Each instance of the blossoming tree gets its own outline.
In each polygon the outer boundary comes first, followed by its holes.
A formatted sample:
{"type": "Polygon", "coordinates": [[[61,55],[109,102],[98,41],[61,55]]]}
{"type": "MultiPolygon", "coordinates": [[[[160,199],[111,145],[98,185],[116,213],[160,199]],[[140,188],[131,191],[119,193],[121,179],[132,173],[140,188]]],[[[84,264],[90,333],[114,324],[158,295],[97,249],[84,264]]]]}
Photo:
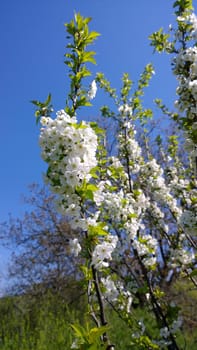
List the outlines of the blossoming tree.
{"type": "Polygon", "coordinates": [[[143,107],[142,97],[154,71],[152,64],[147,64],[135,89],[127,73],[123,75],[120,96],[101,72],[97,74],[88,88],[86,83],[91,75],[88,63],[95,63],[94,52],[87,49],[97,37],[99,33],[89,31],[90,18],[84,18],[79,14],[75,14],[75,19],[66,25],[69,41],[67,48],[65,64],[69,67],[70,89],[65,108],[57,112],[56,117],[52,118],[51,96],[43,103],[35,100],[37,121],[41,122],[40,144],[44,161],[49,165],[44,179],[56,195],[58,210],[67,217],[72,229],[77,230],[78,236],[70,240],[70,254],[82,256],[84,263],[81,268],[87,293],[87,314],[93,322],[87,328],[77,325],[72,325],[74,336],[72,349],[114,349],[115,345],[110,340],[108,332],[109,326],[105,310],[109,307],[124,320],[131,334],[130,349],[181,349],[176,337],[182,324],[180,307],[170,300],[167,290],[170,284],[180,276],[187,278],[196,286],[195,275],[195,256],[197,225],[197,211],[195,169],[197,136],[196,132],[197,96],[197,51],[196,47],[197,29],[197,18],[193,12],[192,0],[179,0],[174,3],[175,12],[177,16],[177,28],[171,28],[167,35],[161,30],[150,35],[151,43],[158,52],[164,51],[173,54],[173,71],[179,82],[177,90],[178,99],[175,103],[178,109],[178,113],[172,113],[157,99],[155,104],[166,114],[185,132],[186,143],[184,152],[187,158],[187,149],[190,150],[189,158],[191,163],[179,156],[178,135],[169,135],[165,149],[161,138],[157,138],[157,158],[150,145],[147,131],[152,111],[143,107]],[[110,105],[101,107],[102,116],[115,126],[113,135],[115,146],[110,153],[107,145],[111,137],[95,122],[77,121],[77,113],[83,106],[92,106],[92,101],[96,96],[97,88],[103,89],[111,100],[110,105]],[[150,318],[155,325],[156,331],[152,335],[145,323],[135,316],[135,305],[140,305],[150,312],[150,318]],[[139,125],[144,130],[143,141],[139,139],[137,131],[139,125]]]}

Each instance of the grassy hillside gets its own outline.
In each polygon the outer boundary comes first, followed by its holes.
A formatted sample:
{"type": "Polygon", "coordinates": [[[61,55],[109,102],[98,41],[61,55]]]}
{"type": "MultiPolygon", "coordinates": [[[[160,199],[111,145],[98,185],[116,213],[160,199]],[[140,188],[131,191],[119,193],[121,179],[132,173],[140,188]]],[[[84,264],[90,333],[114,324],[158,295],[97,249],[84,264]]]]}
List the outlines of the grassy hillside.
{"type": "MultiPolygon", "coordinates": [[[[64,301],[60,296],[49,293],[36,298],[28,294],[16,296],[8,296],[0,299],[0,350],[65,350],[70,349],[73,341],[70,324],[75,323],[86,324],[86,306],[85,297],[77,300],[68,305],[65,297],[64,301]]],[[[196,292],[188,291],[188,287],[183,283],[179,283],[174,286],[173,292],[176,299],[180,299],[182,304],[184,304],[183,318],[185,319],[179,341],[181,345],[181,349],[196,350],[197,346],[197,329],[196,325],[197,305],[197,296],[196,292]]],[[[110,331],[112,340],[118,350],[137,349],[147,349],[142,346],[134,346],[130,345],[132,337],[132,330],[127,328],[124,322],[111,310],[108,311],[108,317],[111,327],[110,331]]],[[[135,308],[131,313],[131,319],[136,315],[143,321],[148,320],[149,328],[149,332],[154,334],[155,330],[154,324],[154,320],[150,318],[150,313],[146,309],[135,308]]]]}

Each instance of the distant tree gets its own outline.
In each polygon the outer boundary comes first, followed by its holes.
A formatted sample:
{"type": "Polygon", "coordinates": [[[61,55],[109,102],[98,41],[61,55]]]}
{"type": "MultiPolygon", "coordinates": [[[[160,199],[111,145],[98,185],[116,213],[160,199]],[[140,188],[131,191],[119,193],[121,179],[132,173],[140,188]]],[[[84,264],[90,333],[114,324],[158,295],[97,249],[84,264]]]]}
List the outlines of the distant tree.
{"type": "Polygon", "coordinates": [[[9,221],[1,225],[1,235],[7,243],[11,249],[12,255],[9,270],[9,277],[12,282],[9,292],[16,293],[20,293],[29,290],[33,293],[44,293],[49,289],[55,292],[65,294],[65,289],[69,282],[70,289],[73,281],[79,277],[79,270],[77,267],[76,260],[70,252],[69,241],[73,237],[74,233],[65,218],[60,215],[55,208],[55,195],[51,194],[47,187],[42,187],[36,184],[30,185],[30,196],[25,197],[24,200],[27,210],[25,214],[22,218],[16,218],[10,217],[9,221]]]}

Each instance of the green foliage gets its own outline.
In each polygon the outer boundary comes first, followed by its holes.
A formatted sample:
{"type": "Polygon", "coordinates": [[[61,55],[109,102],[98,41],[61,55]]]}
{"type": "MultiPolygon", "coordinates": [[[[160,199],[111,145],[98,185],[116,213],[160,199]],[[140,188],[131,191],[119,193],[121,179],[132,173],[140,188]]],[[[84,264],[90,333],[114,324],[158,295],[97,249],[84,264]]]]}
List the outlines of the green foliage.
{"type": "MultiPolygon", "coordinates": [[[[92,18],[85,18],[79,14],[75,14],[74,19],[69,23],[65,24],[67,32],[67,39],[72,40],[67,45],[68,52],[65,55],[66,58],[65,63],[69,69],[70,89],[66,103],[66,111],[70,116],[74,115],[76,110],[83,106],[92,106],[87,96],[87,91],[84,87],[82,83],[85,77],[91,76],[91,72],[88,68],[87,64],[89,63],[96,64],[94,51],[89,51],[86,49],[89,45],[93,44],[95,40],[100,34],[94,31],[89,32],[89,27],[88,25],[92,18]]],[[[53,110],[51,103],[51,94],[49,94],[45,102],[41,102],[36,100],[30,101],[37,107],[38,107],[35,113],[36,119],[37,124],[42,116],[49,116],[53,110]]]]}
{"type": "Polygon", "coordinates": [[[188,12],[193,10],[193,4],[192,6],[193,1],[191,0],[178,0],[174,2],[173,7],[173,8],[177,8],[178,6],[178,9],[176,9],[175,14],[178,16],[183,14],[181,13],[188,11],[188,12]]]}
{"type": "Polygon", "coordinates": [[[105,230],[105,225],[106,224],[101,222],[96,225],[92,226],[90,225],[88,230],[90,237],[105,236],[109,233],[105,230]]]}
{"type": "Polygon", "coordinates": [[[82,185],[80,186],[81,187],[77,186],[75,191],[76,191],[77,194],[81,197],[83,201],[88,200],[93,200],[94,196],[94,192],[98,191],[97,190],[97,189],[96,185],[87,183],[86,181],[83,181],[82,185]]]}
{"type": "Polygon", "coordinates": [[[0,312],[1,316],[0,321],[0,349],[5,350],[16,350],[20,349],[25,350],[69,350],[72,343],[71,333],[69,327],[69,323],[78,319],[77,311],[69,309],[57,295],[53,297],[50,293],[39,300],[34,300],[29,298],[28,294],[17,297],[8,297],[0,299],[0,312]]]}
{"type": "Polygon", "coordinates": [[[85,350],[96,350],[103,349],[103,345],[101,341],[101,339],[105,333],[109,328],[108,326],[103,326],[98,328],[96,327],[90,328],[88,324],[86,324],[86,328],[76,324],[72,324],[71,326],[73,330],[74,334],[74,339],[75,339],[74,343],[76,349],[85,350]]]}
{"type": "Polygon", "coordinates": [[[168,151],[171,157],[175,158],[177,154],[178,148],[178,136],[176,135],[173,135],[169,136],[169,142],[168,151]]]}
{"type": "Polygon", "coordinates": [[[165,104],[163,103],[161,99],[156,98],[154,101],[157,107],[161,110],[163,114],[167,116],[172,118],[174,121],[178,121],[177,120],[179,117],[178,113],[173,112],[169,110],[165,104]]]}
{"type": "MultiPolygon", "coordinates": [[[[87,305],[84,298],[80,304],[78,299],[77,305],[73,304],[68,308],[65,295],[65,302],[58,295],[49,294],[34,300],[30,295],[7,297],[0,299],[0,350],[70,350],[73,343],[76,339],[76,332],[78,337],[83,339],[83,349],[103,349],[98,343],[99,336],[105,332],[106,328],[99,329],[92,325],[87,326],[85,309],[87,305]],[[96,342],[92,341],[96,338],[96,342]],[[92,345],[97,347],[91,347],[92,345]]],[[[140,327],[136,324],[134,328],[135,320],[140,320],[147,325],[147,332],[154,340],[158,332],[155,321],[149,310],[139,305],[137,308],[133,309],[130,315],[126,315],[127,319],[115,312],[110,308],[107,309],[108,322],[110,324],[109,333],[112,343],[116,344],[116,348],[122,350],[129,349],[127,350],[158,349],[157,345],[152,343],[147,335],[140,335],[136,341],[132,336],[133,332],[140,332],[140,327]],[[128,328],[132,325],[132,329],[128,328]]],[[[178,334],[178,339],[181,349],[190,350],[196,350],[197,332],[197,321],[196,317],[197,293],[193,290],[192,285],[180,280],[168,290],[168,294],[171,294],[179,305],[182,305],[182,315],[184,318],[182,333],[178,334]]],[[[168,312],[168,317],[173,319],[174,315],[178,310],[174,307],[169,305],[168,312]]],[[[77,289],[79,292],[79,285],[77,289]]]]}
{"type": "Polygon", "coordinates": [[[155,339],[158,335],[158,331],[155,320],[153,316],[147,308],[136,307],[138,308],[132,309],[131,313],[126,315],[119,313],[114,313],[110,308],[108,311],[108,315],[109,323],[111,326],[110,331],[109,329],[110,338],[117,348],[122,350],[127,349],[131,350],[154,349],[158,349],[157,345],[151,342],[150,338],[155,339]],[[143,324],[147,323],[146,333],[144,335],[143,324]]]}
{"type": "Polygon", "coordinates": [[[105,76],[103,73],[97,73],[95,81],[99,84],[100,88],[104,90],[109,96],[115,100],[116,100],[117,96],[116,91],[116,89],[111,87],[111,85],[109,81],[105,76]]]}
{"type": "Polygon", "coordinates": [[[150,341],[149,337],[143,335],[138,338],[134,338],[131,344],[130,350],[131,349],[136,350],[134,349],[143,350],[147,349],[150,350],[159,350],[159,346],[155,344],[150,341]]]}
{"type": "MultiPolygon", "coordinates": [[[[107,94],[113,100],[115,107],[116,111],[122,106],[125,105],[132,111],[129,118],[129,112],[127,117],[133,121],[138,119],[142,124],[146,123],[148,119],[152,117],[153,113],[151,109],[144,109],[143,104],[142,98],[144,95],[144,89],[149,86],[150,80],[154,72],[154,67],[150,63],[145,66],[144,70],[140,76],[139,80],[137,84],[137,88],[132,92],[133,83],[128,74],[124,73],[122,77],[122,86],[120,92],[120,96],[118,96],[116,89],[112,87],[110,83],[103,73],[97,73],[96,77],[96,81],[101,89],[103,89],[107,94]]],[[[119,118],[116,112],[114,112],[112,108],[106,105],[105,105],[100,108],[103,117],[111,118],[116,121],[121,122],[121,112],[119,118]]],[[[123,124],[125,121],[125,116],[123,112],[123,124]]]]}
{"type": "Polygon", "coordinates": [[[144,88],[148,87],[150,83],[150,78],[151,80],[153,73],[154,75],[154,70],[153,66],[150,63],[145,66],[144,70],[140,76],[140,79],[139,79],[137,88],[133,94],[132,98],[133,118],[137,120],[138,119],[140,120],[142,124],[146,123],[147,119],[152,117],[152,113],[153,114],[151,109],[145,109],[143,106],[142,102],[142,98],[144,95],[144,88]]]}
{"type": "Polygon", "coordinates": [[[123,103],[126,103],[133,83],[129,78],[129,74],[128,73],[124,73],[122,79],[123,85],[121,91],[121,99],[123,103]]]}
{"type": "Polygon", "coordinates": [[[49,117],[51,113],[53,110],[51,102],[51,94],[49,94],[44,102],[41,102],[36,100],[32,100],[31,103],[35,105],[37,108],[35,113],[36,119],[36,124],[38,124],[42,116],[49,117]]]}
{"type": "Polygon", "coordinates": [[[94,51],[89,51],[86,49],[89,45],[93,44],[95,40],[100,34],[94,31],[89,32],[89,27],[88,25],[92,18],[85,18],[78,13],[74,15],[74,20],[67,24],[65,24],[66,28],[68,34],[67,39],[71,40],[67,46],[68,51],[65,55],[66,58],[65,63],[69,68],[70,88],[70,92],[69,92],[65,110],[70,116],[74,115],[77,109],[83,106],[91,106],[87,96],[87,92],[84,88],[82,83],[85,77],[91,76],[91,72],[88,68],[87,64],[89,63],[96,64],[94,51]]]}
{"type": "Polygon", "coordinates": [[[174,47],[173,43],[170,43],[169,40],[170,34],[166,33],[164,33],[163,28],[160,28],[160,29],[149,36],[149,38],[151,41],[150,45],[154,47],[154,50],[160,53],[165,51],[166,52],[171,53],[172,51],[173,53],[174,47]]]}
{"type": "MultiPolygon", "coordinates": [[[[181,41],[183,46],[185,46],[185,44],[189,39],[190,41],[190,36],[186,33],[190,31],[191,25],[188,24],[181,20],[181,18],[185,18],[190,14],[193,9],[192,2],[192,0],[179,0],[175,2],[173,6],[176,10],[175,9],[175,14],[177,17],[178,30],[181,34],[182,39],[179,40],[181,41]]],[[[178,49],[176,47],[178,40],[176,36],[170,40],[171,36],[171,34],[169,33],[165,33],[162,27],[159,30],[153,33],[149,36],[150,41],[151,41],[150,45],[154,47],[154,50],[160,53],[162,52],[173,53],[178,53],[178,49]]]]}

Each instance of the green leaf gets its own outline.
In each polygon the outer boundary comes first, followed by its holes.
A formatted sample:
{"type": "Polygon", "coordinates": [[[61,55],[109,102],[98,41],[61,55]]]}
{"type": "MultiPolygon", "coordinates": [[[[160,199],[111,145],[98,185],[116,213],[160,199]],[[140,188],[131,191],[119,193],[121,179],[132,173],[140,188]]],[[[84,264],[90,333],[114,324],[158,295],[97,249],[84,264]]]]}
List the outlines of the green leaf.
{"type": "Polygon", "coordinates": [[[178,6],[179,6],[181,11],[189,10],[193,10],[192,0],[178,0],[173,4],[173,8],[174,8],[178,6]]]}
{"type": "Polygon", "coordinates": [[[104,333],[108,330],[109,330],[109,326],[102,326],[98,328],[95,328],[97,327],[91,329],[90,332],[89,336],[90,338],[90,342],[94,342],[95,340],[100,338],[103,334],[104,333]]]}
{"type": "Polygon", "coordinates": [[[51,101],[51,93],[49,93],[47,98],[45,102],[45,105],[48,106],[51,101]]]}
{"type": "Polygon", "coordinates": [[[35,111],[36,121],[36,125],[39,122],[41,117],[44,116],[50,116],[50,115],[52,111],[51,99],[51,94],[49,93],[45,101],[43,102],[36,100],[29,101],[33,104],[39,108],[35,111]]]}
{"type": "Polygon", "coordinates": [[[94,57],[92,57],[96,54],[94,53],[96,52],[92,51],[87,52],[87,51],[83,53],[82,58],[81,58],[83,63],[88,62],[92,62],[90,63],[96,64],[96,61],[94,57]]]}
{"type": "Polygon", "coordinates": [[[83,327],[82,327],[78,325],[72,324],[70,325],[73,330],[74,330],[76,337],[81,338],[83,339],[84,335],[84,332],[83,327]]]}
{"type": "Polygon", "coordinates": [[[93,192],[97,191],[98,189],[98,187],[96,185],[92,184],[88,184],[87,187],[87,189],[92,191],[93,192]]]}
{"type": "Polygon", "coordinates": [[[86,94],[86,89],[83,83],[85,78],[91,75],[91,73],[86,64],[89,63],[96,64],[95,56],[95,52],[86,50],[87,46],[93,43],[95,39],[100,35],[96,31],[90,32],[88,26],[91,19],[90,17],[84,17],[79,14],[81,13],[75,13],[74,18],[69,24],[65,24],[68,36],[70,42],[66,46],[68,50],[65,55],[67,59],[66,58],[65,63],[69,68],[70,90],[66,104],[66,109],[71,111],[71,115],[76,114],[76,110],[81,108],[83,106],[93,106],[87,99],[86,94]]]}
{"type": "Polygon", "coordinates": [[[156,32],[149,36],[150,41],[151,39],[151,44],[149,45],[154,46],[154,47],[156,51],[161,52],[165,51],[169,46],[169,42],[168,40],[170,36],[170,34],[167,34],[163,32],[163,28],[161,28],[156,32]]]}
{"type": "Polygon", "coordinates": [[[99,33],[95,31],[91,31],[93,32],[89,32],[91,33],[89,34],[87,39],[88,39],[89,42],[93,42],[99,35],[100,37],[100,33],[99,33]]]}
{"type": "Polygon", "coordinates": [[[104,229],[106,225],[106,223],[101,223],[101,222],[96,225],[94,227],[93,225],[89,225],[88,229],[89,235],[94,237],[99,236],[104,236],[108,235],[108,232],[104,229]]]}
{"type": "Polygon", "coordinates": [[[86,190],[85,195],[84,197],[86,198],[84,199],[91,200],[93,201],[94,199],[94,195],[92,191],[90,190],[86,190]]]}
{"type": "Polygon", "coordinates": [[[197,276],[197,269],[196,269],[190,273],[190,277],[192,277],[197,276]]]}

